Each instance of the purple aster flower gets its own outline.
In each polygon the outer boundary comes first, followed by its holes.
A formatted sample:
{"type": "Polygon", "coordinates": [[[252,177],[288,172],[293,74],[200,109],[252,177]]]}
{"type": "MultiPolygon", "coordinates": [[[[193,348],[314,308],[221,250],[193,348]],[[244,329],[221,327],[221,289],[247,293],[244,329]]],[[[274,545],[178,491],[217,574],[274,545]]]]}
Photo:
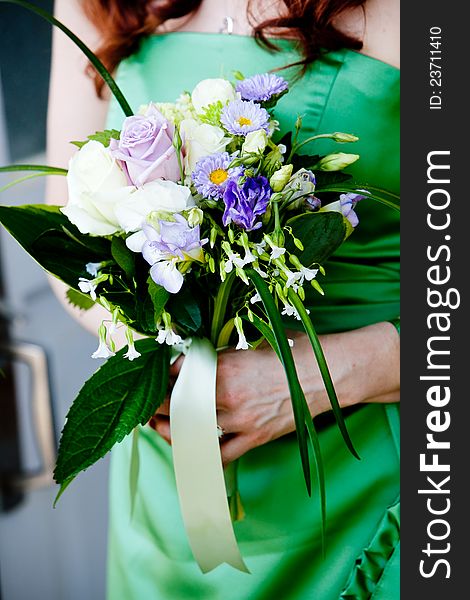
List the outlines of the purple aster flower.
{"type": "Polygon", "coordinates": [[[256,222],[257,217],[263,215],[266,211],[272,191],[266,178],[261,176],[250,178],[249,176],[241,186],[234,180],[229,181],[226,188],[223,199],[226,206],[223,217],[223,223],[226,227],[231,221],[247,231],[258,229],[262,225],[261,222],[256,222]]]}
{"type": "Polygon", "coordinates": [[[235,100],[231,102],[223,108],[220,120],[222,124],[228,132],[234,135],[240,135],[245,136],[249,133],[263,128],[268,134],[269,130],[269,115],[268,111],[252,101],[235,100]]]}
{"type": "Polygon", "coordinates": [[[258,102],[266,101],[270,100],[273,96],[278,95],[286,91],[288,87],[287,81],[281,77],[270,73],[265,73],[263,74],[258,74],[238,82],[236,86],[236,91],[240,93],[243,99],[258,102]]]}
{"type": "Polygon", "coordinates": [[[203,157],[198,161],[192,174],[193,181],[198,192],[205,198],[222,198],[227,184],[230,179],[237,179],[243,172],[243,167],[228,168],[232,158],[227,152],[224,152],[203,157]]]}

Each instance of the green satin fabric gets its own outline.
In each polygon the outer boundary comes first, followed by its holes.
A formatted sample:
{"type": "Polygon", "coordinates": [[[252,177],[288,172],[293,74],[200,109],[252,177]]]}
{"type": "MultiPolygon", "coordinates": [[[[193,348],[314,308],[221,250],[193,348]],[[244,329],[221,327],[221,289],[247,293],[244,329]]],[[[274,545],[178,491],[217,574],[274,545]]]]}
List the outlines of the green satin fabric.
{"type": "MultiPolygon", "coordinates": [[[[192,558],[180,518],[169,447],[147,426],[140,434],[141,470],[134,514],[131,521],[128,476],[131,443],[128,439],[113,449],[110,488],[111,505],[108,572],[108,599],[113,600],[193,598],[207,600],[257,600],[277,598],[288,600],[337,600],[341,598],[392,600],[399,598],[397,521],[387,517],[399,493],[398,406],[367,405],[347,413],[349,431],[362,459],[358,461],[349,454],[329,415],[317,418],[326,473],[327,501],[327,557],[322,558],[318,497],[307,498],[294,434],[251,451],[240,460],[239,484],[247,516],[234,527],[251,576],[224,566],[203,576],[192,558]]],[[[342,50],[330,53],[314,64],[302,78],[292,84],[290,93],[282,98],[276,110],[282,132],[293,128],[297,114],[303,114],[303,136],[334,131],[352,132],[361,138],[355,146],[339,146],[325,139],[312,148],[312,152],[350,151],[359,153],[362,159],[349,170],[357,180],[398,192],[399,181],[399,71],[386,64],[354,52],[342,50]]],[[[391,210],[365,200],[357,206],[361,223],[355,233],[326,265],[325,298],[313,294],[308,298],[313,320],[319,332],[343,331],[394,318],[399,314],[399,216],[391,210]]],[[[136,54],[119,65],[118,82],[134,110],[147,101],[173,101],[182,90],[191,90],[198,81],[207,77],[229,76],[234,69],[249,75],[294,62],[297,56],[293,42],[281,41],[283,53],[269,54],[248,37],[215,34],[179,33],[150,37],[136,54]]],[[[112,101],[107,126],[119,128],[122,121],[121,109],[112,101]]]]}

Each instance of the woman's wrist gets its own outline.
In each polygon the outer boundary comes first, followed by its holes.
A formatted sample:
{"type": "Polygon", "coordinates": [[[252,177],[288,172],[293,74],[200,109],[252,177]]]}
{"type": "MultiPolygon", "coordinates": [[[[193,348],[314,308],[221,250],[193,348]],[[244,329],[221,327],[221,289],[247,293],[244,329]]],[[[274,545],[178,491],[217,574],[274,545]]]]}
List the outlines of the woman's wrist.
{"type": "MultiPolygon", "coordinates": [[[[389,322],[382,322],[351,331],[320,336],[321,343],[340,404],[343,408],[364,402],[394,402],[399,400],[399,338],[395,327],[389,322]]],[[[318,366],[307,336],[303,334],[293,334],[294,342],[293,350],[300,380],[313,416],[330,410],[331,405],[322,380],[318,366]]]]}

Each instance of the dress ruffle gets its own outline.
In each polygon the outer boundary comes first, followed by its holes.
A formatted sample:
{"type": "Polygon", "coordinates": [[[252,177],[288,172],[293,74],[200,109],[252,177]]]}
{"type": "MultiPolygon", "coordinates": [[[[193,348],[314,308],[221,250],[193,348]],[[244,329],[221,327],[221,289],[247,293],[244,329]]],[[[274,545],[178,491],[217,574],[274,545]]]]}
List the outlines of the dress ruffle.
{"type": "Polygon", "coordinates": [[[378,597],[379,590],[381,600],[396,600],[400,597],[399,590],[399,577],[400,511],[400,499],[388,508],[369,546],[365,548],[356,561],[356,564],[346,587],[340,596],[340,600],[371,600],[378,597]]]}

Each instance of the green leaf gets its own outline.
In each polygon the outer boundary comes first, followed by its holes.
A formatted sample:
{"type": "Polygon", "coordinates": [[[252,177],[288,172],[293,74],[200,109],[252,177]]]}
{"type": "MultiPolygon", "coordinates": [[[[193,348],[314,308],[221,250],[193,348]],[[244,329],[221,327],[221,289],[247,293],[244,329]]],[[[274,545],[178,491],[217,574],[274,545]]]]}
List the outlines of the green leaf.
{"type": "Polygon", "coordinates": [[[317,163],[321,157],[317,154],[313,155],[303,154],[294,154],[291,160],[294,167],[294,172],[302,168],[308,169],[312,169],[317,163]]]}
{"type": "Polygon", "coordinates": [[[111,241],[111,252],[112,256],[118,265],[124,272],[130,281],[134,277],[135,271],[135,254],[127,247],[124,239],[115,235],[111,241]]]}
{"type": "Polygon", "coordinates": [[[154,321],[156,323],[160,317],[170,296],[169,292],[161,286],[155,283],[150,276],[147,281],[148,287],[148,292],[150,296],[152,303],[153,307],[154,321]]]}
{"type": "Polygon", "coordinates": [[[32,171],[42,172],[48,174],[56,174],[67,175],[67,169],[55,167],[41,165],[29,164],[16,164],[0,167],[0,172],[32,171]]]}
{"type": "Polygon", "coordinates": [[[355,458],[360,458],[355,449],[350,438],[342,413],[323,350],[311,320],[299,296],[291,289],[289,289],[289,300],[297,311],[312,346],[330,402],[337,423],[343,438],[348,448],[355,458]]]}
{"type": "Polygon", "coordinates": [[[110,242],[104,238],[92,237],[80,233],[60,211],[60,207],[43,205],[26,205],[15,207],[0,206],[0,221],[4,226],[32,257],[45,269],[65,282],[71,287],[77,288],[78,276],[86,276],[86,263],[91,262],[100,262],[111,258],[110,242]]]}
{"type": "Polygon", "coordinates": [[[60,441],[57,463],[54,473],[55,481],[61,485],[60,494],[79,472],[89,467],[106,454],[115,444],[120,442],[139,424],[145,425],[163,401],[167,390],[169,371],[169,351],[167,345],[157,345],[153,338],[136,341],[136,348],[143,356],[131,362],[123,358],[125,348],[109,359],[84,385],[69,411],[60,441]]]}
{"type": "Polygon", "coordinates": [[[124,96],[109,72],[103,64],[91,50],[69,29],[49,13],[41,8],[29,2],[22,0],[2,0],[6,3],[17,5],[31,11],[40,16],[53,25],[57,27],[65,33],[69,38],[86,56],[103,79],[121,107],[126,116],[132,116],[133,112],[124,96]]]}
{"type": "Polygon", "coordinates": [[[252,313],[251,321],[247,316],[243,316],[243,318],[254,325],[262,335],[264,339],[268,342],[271,347],[276,353],[278,357],[282,363],[282,357],[279,351],[279,348],[272,330],[271,326],[265,321],[256,315],[257,314],[252,313]]]}
{"type": "Polygon", "coordinates": [[[169,311],[174,322],[185,327],[193,332],[198,332],[202,324],[202,315],[198,303],[186,286],[182,291],[177,294],[172,296],[169,305],[169,311]]]}
{"type": "Polygon", "coordinates": [[[294,217],[288,220],[286,224],[292,228],[293,235],[297,238],[301,240],[304,247],[303,252],[298,249],[289,235],[286,239],[286,247],[289,252],[295,254],[304,266],[309,267],[316,263],[322,264],[343,242],[347,235],[347,230],[342,214],[335,212],[315,213],[305,213],[294,217]]]}
{"type": "MultiPolygon", "coordinates": [[[[269,319],[272,331],[275,338],[276,342],[287,379],[292,402],[296,431],[304,476],[308,493],[311,494],[311,478],[308,452],[307,433],[305,422],[305,412],[308,408],[304,394],[299,382],[294,361],[290,347],[285,333],[283,324],[276,305],[267,285],[260,275],[252,269],[247,269],[246,274],[252,282],[260,296],[269,319]]],[[[324,495],[324,489],[320,487],[320,493],[323,498],[324,495]]]]}
{"type": "Polygon", "coordinates": [[[99,131],[94,134],[87,136],[87,141],[72,141],[71,143],[81,149],[87,142],[91,140],[98,141],[106,147],[108,147],[111,139],[120,139],[120,131],[113,129],[109,130],[99,131]]]}
{"type": "Polygon", "coordinates": [[[72,305],[82,310],[88,310],[94,306],[95,302],[87,295],[79,291],[72,288],[69,288],[66,293],[67,301],[72,305]]]}

